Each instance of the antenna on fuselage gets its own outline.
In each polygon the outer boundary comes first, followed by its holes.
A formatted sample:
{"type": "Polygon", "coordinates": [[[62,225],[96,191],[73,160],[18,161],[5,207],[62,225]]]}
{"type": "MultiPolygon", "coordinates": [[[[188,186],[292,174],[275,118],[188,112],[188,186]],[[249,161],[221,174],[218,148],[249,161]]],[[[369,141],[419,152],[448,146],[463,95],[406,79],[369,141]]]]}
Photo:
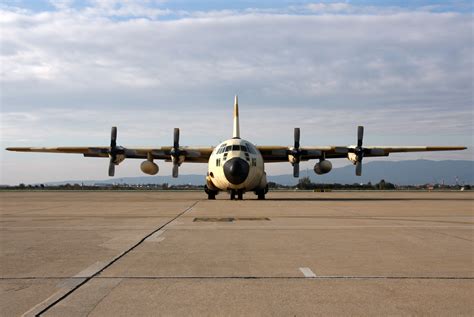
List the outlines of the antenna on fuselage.
{"type": "Polygon", "coordinates": [[[238,105],[238,97],[239,96],[235,95],[234,105],[233,120],[234,118],[233,127],[233,138],[240,138],[239,116],[238,105]]]}

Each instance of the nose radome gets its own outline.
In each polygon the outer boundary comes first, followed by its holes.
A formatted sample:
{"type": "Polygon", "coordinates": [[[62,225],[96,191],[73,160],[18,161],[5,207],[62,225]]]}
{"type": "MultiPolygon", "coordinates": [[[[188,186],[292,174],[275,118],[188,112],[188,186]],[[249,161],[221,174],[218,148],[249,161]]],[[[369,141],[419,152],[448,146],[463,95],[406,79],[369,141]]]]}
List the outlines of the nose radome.
{"type": "Polygon", "coordinates": [[[238,157],[234,157],[227,161],[224,165],[224,173],[227,180],[232,184],[237,185],[243,183],[246,179],[249,173],[249,164],[244,160],[238,157]]]}

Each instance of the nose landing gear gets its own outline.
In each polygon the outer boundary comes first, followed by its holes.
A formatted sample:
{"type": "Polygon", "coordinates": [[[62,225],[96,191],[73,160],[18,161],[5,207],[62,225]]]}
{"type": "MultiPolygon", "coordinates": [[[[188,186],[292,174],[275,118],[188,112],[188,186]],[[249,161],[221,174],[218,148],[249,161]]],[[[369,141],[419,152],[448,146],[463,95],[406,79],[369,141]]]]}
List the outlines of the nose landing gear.
{"type": "Polygon", "coordinates": [[[233,189],[230,192],[230,199],[232,200],[236,200],[236,196],[237,196],[237,200],[243,200],[243,190],[241,189],[237,190],[233,189]]]}

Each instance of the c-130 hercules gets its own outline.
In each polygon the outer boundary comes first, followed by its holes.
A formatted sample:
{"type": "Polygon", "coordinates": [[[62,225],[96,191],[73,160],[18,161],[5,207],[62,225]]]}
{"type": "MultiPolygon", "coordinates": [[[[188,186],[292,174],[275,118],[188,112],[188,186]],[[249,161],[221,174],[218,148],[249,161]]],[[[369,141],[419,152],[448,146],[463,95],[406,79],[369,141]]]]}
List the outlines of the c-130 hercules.
{"type": "Polygon", "coordinates": [[[215,147],[196,147],[180,146],[179,142],[180,130],[175,127],[173,145],[169,146],[150,148],[127,148],[117,145],[117,128],[112,126],[110,146],[94,147],[61,147],[49,148],[27,147],[9,147],[8,151],[31,152],[64,153],[82,154],[86,157],[109,157],[109,176],[114,176],[115,166],[120,164],[125,158],[146,159],[141,164],[142,173],[153,175],[158,174],[159,168],[153,160],[163,160],[167,162],[172,162],[172,177],[178,177],[178,168],[183,162],[198,163],[208,163],[205,190],[209,199],[213,199],[221,191],[229,191],[231,200],[237,199],[242,200],[244,192],[254,192],[260,199],[264,199],[268,189],[267,179],[263,163],[290,162],[293,167],[293,177],[299,177],[299,162],[314,159],[320,160],[314,165],[314,172],[319,175],[330,173],[333,164],[327,159],[348,158],[355,166],[355,173],[360,177],[362,170],[362,161],[364,157],[378,157],[387,156],[391,153],[402,152],[414,152],[464,150],[464,146],[363,146],[364,126],[359,126],[357,130],[357,145],[343,146],[314,146],[304,147],[300,146],[300,128],[294,128],[294,146],[255,146],[249,141],[240,138],[238,97],[235,96],[233,119],[233,137],[221,143],[215,147]]]}

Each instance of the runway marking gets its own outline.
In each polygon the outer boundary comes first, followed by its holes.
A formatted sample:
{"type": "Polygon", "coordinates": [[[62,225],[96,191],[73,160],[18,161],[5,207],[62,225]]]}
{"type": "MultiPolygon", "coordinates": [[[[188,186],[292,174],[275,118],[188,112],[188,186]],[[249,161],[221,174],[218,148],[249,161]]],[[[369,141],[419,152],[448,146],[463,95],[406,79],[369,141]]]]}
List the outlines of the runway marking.
{"type": "Polygon", "coordinates": [[[107,263],[98,261],[88,267],[70,278],[66,278],[59,283],[59,290],[52,295],[36,305],[32,308],[23,314],[24,317],[35,316],[38,314],[52,303],[56,301],[65,295],[87,279],[94,275],[95,272],[104,268],[107,263]]]}
{"type": "Polygon", "coordinates": [[[97,262],[91,265],[74,276],[74,278],[85,278],[90,277],[96,272],[99,270],[100,270],[105,267],[107,263],[98,261],[97,262]]]}
{"type": "Polygon", "coordinates": [[[78,281],[73,285],[75,286],[62,289],[57,292],[50,297],[45,301],[37,305],[27,312],[29,315],[24,316],[41,315],[50,309],[73,293],[82,286],[119,260],[140,245],[150,237],[160,231],[161,231],[168,225],[183,215],[187,212],[191,210],[198,204],[200,200],[198,200],[185,209],[170,220],[146,235],[126,250],[122,252],[111,260],[106,263],[105,262],[103,267],[99,267],[93,274],[85,278],[77,278],[72,280],[78,281]],[[34,309],[35,313],[31,314],[34,309]]]}
{"type": "Polygon", "coordinates": [[[306,267],[302,267],[298,269],[303,273],[303,275],[307,278],[313,278],[317,277],[316,275],[310,268],[306,267]]]}
{"type": "Polygon", "coordinates": [[[148,242],[159,242],[164,240],[165,238],[160,236],[165,232],[166,232],[166,228],[155,233],[148,237],[145,241],[148,242]]]}
{"type": "Polygon", "coordinates": [[[61,288],[51,296],[39,303],[29,310],[21,315],[24,317],[36,316],[40,314],[51,305],[61,299],[86,280],[86,278],[80,278],[76,279],[70,279],[67,284],[69,284],[61,288]]]}

